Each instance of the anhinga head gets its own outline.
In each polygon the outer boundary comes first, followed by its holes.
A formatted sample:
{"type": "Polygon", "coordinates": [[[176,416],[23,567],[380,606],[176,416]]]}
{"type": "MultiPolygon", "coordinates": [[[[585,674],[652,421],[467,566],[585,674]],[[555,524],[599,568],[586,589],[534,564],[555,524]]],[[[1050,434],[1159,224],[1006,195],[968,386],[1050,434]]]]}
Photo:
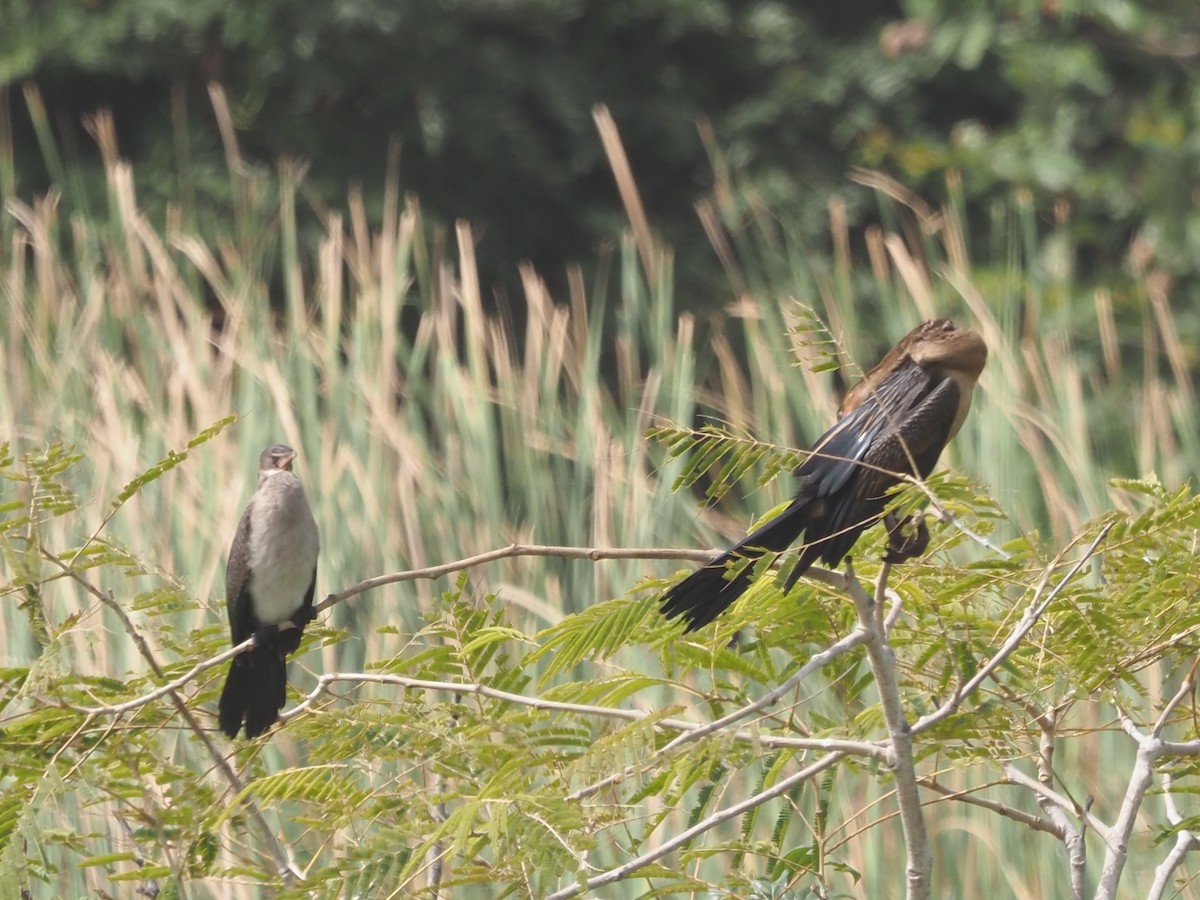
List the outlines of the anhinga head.
{"type": "Polygon", "coordinates": [[[847,392],[839,409],[839,418],[855,408],[876,390],[886,377],[910,360],[918,366],[938,368],[948,375],[958,375],[964,386],[973,386],[982,371],[987,358],[987,348],[979,334],[969,329],[957,327],[947,319],[935,319],[923,323],[914,328],[891,349],[884,358],[847,392]]]}
{"type": "Polygon", "coordinates": [[[895,349],[905,351],[919,366],[937,366],[944,369],[961,373],[974,380],[978,378],[986,362],[988,353],[986,345],[978,333],[970,329],[957,327],[950,321],[942,318],[925,322],[913,329],[895,349]]]}

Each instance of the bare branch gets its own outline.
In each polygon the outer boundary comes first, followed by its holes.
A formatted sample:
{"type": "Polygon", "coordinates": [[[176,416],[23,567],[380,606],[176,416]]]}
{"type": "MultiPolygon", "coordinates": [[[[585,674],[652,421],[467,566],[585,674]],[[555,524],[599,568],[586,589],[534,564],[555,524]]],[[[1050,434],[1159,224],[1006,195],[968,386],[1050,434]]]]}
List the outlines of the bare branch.
{"type": "MultiPolygon", "coordinates": [[[[1200,836],[1188,829],[1179,829],[1176,833],[1176,840],[1172,849],[1155,870],[1155,875],[1146,900],[1161,900],[1170,884],[1173,873],[1182,863],[1187,854],[1200,847],[1200,836]]],[[[1163,796],[1167,819],[1170,825],[1177,827],[1184,821],[1175,803],[1171,775],[1163,772],[1163,796]]]]}
{"type": "MultiPolygon", "coordinates": [[[[1195,688],[1195,670],[1193,667],[1176,693],[1164,707],[1149,734],[1143,734],[1124,711],[1118,710],[1122,728],[1138,745],[1133,768],[1119,812],[1111,833],[1106,840],[1106,853],[1096,893],[1097,900],[1109,900],[1114,897],[1128,856],[1128,847],[1138,815],[1153,781],[1155,762],[1166,753],[1168,745],[1160,736],[1174,710],[1195,688]]],[[[1177,840],[1176,849],[1181,847],[1177,840]]]]}
{"type": "Polygon", "coordinates": [[[1099,880],[1095,894],[1096,900],[1111,900],[1117,896],[1117,888],[1128,856],[1129,844],[1136,822],[1138,813],[1153,782],[1153,764],[1160,751],[1161,743],[1157,738],[1142,737],[1135,757],[1134,764],[1120,809],[1112,828],[1105,837],[1106,851],[1099,880]]]}
{"type": "Polygon", "coordinates": [[[1115,520],[1104,525],[1083,554],[1071,567],[1050,593],[1040,600],[1042,593],[1065,550],[1049,564],[1025,614],[998,651],[968,682],[957,689],[940,708],[918,720],[912,727],[913,735],[928,729],[954,713],[965,698],[975,691],[984,680],[989,678],[1017,648],[1037,623],[1050,605],[1096,551],[1100,544],[1116,524],[1115,520]]]}
{"type": "MultiPolygon", "coordinates": [[[[1086,869],[1087,851],[1083,829],[1076,827],[1074,822],[1060,806],[1051,802],[1043,794],[1037,794],[1038,804],[1059,828],[1059,834],[1067,850],[1072,900],[1083,900],[1086,884],[1086,869]]],[[[1038,780],[1045,787],[1052,788],[1054,780],[1053,759],[1056,747],[1059,712],[1056,708],[1042,713],[1032,709],[1040,731],[1037,756],[1038,780]]],[[[1029,710],[1034,704],[1023,704],[1029,710]]]]}
{"type": "Polygon", "coordinates": [[[1164,741],[1161,741],[1162,757],[1193,757],[1200,756],[1200,740],[1195,740],[1184,742],[1164,741]]]}
{"type": "MultiPolygon", "coordinates": [[[[540,710],[551,710],[581,715],[635,722],[649,718],[654,712],[555,701],[503,691],[479,683],[425,680],[389,674],[350,672],[336,672],[319,676],[317,684],[297,706],[281,714],[280,719],[287,720],[310,708],[336,682],[384,684],[415,690],[444,692],[459,695],[476,695],[540,710]]],[[[738,731],[731,734],[736,741],[777,749],[836,751],[844,755],[862,755],[886,761],[884,748],[874,743],[845,740],[775,736],[756,731],[738,731]]],[[[711,723],[702,724],[674,718],[654,720],[654,727],[682,732],[689,738],[698,733],[712,733],[711,723]]]]}
{"type": "Polygon", "coordinates": [[[515,557],[549,557],[595,561],[607,559],[645,560],[660,559],[708,562],[717,551],[686,549],[595,548],[564,546],[515,544],[440,565],[372,577],[339,592],[327,595],[315,609],[320,612],[353,596],[384,585],[416,580],[431,580],[498,560],[515,557]]]}
{"type": "MultiPolygon", "coordinates": [[[[847,586],[857,614],[860,628],[867,633],[866,648],[868,660],[880,698],[881,707],[891,745],[897,799],[907,855],[906,894],[908,900],[926,900],[930,897],[933,859],[928,840],[917,782],[912,740],[912,730],[906,718],[900,693],[894,654],[887,638],[881,613],[874,599],[853,574],[852,566],[847,558],[846,567],[847,586]]],[[[875,594],[883,596],[883,584],[877,584],[875,594]]],[[[885,562],[884,573],[890,569],[885,562]]]]}
{"type": "Polygon", "coordinates": [[[121,715],[135,710],[165,696],[171,695],[185,686],[201,674],[254,647],[254,637],[251,638],[195,665],[185,673],[144,694],[119,704],[105,705],[90,707],[81,707],[62,701],[65,707],[81,714],[89,716],[110,716],[121,715]]]}
{"type": "Polygon", "coordinates": [[[943,785],[933,777],[923,776],[917,779],[919,785],[938,794],[946,800],[952,800],[985,809],[1003,817],[1010,819],[1033,830],[1049,834],[1061,839],[1060,827],[1044,818],[1036,816],[998,801],[974,796],[974,792],[984,789],[990,785],[983,785],[964,790],[956,790],[943,785]]]}
{"type": "Polygon", "coordinates": [[[639,869],[661,858],[699,835],[756,807],[788,792],[794,787],[811,779],[844,757],[842,753],[830,753],[800,771],[777,782],[771,788],[720,811],[662,843],[654,849],[583,883],[577,883],[552,894],[546,900],[565,900],[586,891],[590,891],[621,880],[635,873],[639,869]]]}
{"type": "Polygon", "coordinates": [[[1007,780],[1027,788],[1069,814],[1077,817],[1106,839],[1111,830],[1108,825],[1095,817],[1089,810],[1081,808],[1069,799],[1022,772],[1010,761],[1003,766],[1003,771],[1007,780]]]}
{"type": "MultiPolygon", "coordinates": [[[[1196,685],[1195,678],[1195,669],[1193,669],[1180,686],[1176,693],[1164,707],[1153,728],[1151,734],[1153,738],[1161,738],[1162,733],[1175,709],[1185,700],[1192,695],[1196,685]]],[[[1123,721],[1127,718],[1122,714],[1123,721]]]]}

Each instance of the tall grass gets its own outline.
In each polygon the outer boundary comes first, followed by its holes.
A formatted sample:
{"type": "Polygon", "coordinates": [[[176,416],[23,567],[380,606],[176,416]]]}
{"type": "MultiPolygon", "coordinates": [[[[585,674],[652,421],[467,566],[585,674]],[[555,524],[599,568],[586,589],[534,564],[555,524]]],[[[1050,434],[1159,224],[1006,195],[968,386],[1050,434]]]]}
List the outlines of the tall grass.
{"type": "MultiPolygon", "coordinates": [[[[676,260],[641,227],[619,241],[608,277],[570,270],[566,295],[553,297],[536,271],[522,266],[518,315],[494,304],[478,275],[469,224],[442,233],[424,219],[417,199],[403,195],[393,168],[377,221],[356,193],[339,209],[308,210],[300,167],[286,163],[272,176],[242,166],[230,130],[227,150],[238,209],[228,232],[209,239],[180,225],[195,216],[175,209],[156,223],[139,206],[132,169],[120,160],[112,122],[101,114],[91,124],[106,162],[107,215],[65,213],[61,196],[6,198],[1,251],[0,431],[19,453],[55,439],[77,445],[88,457],[76,489],[85,500],[88,529],[59,520],[46,524],[45,544],[71,548],[102,523],[112,498],[147,466],[230,412],[239,422],[173,472],[137,494],[102,528],[105,539],[128,547],[198,604],[181,616],[180,628],[223,630],[223,552],[253,483],[257,451],[278,439],[297,447],[323,539],[318,591],[338,590],[366,576],[444,562],[518,541],[587,546],[715,546],[742,534],[751,514],[781,501],[792,488],[785,478],[711,508],[671,486],[679,467],[643,437],[657,419],[691,424],[708,417],[765,440],[801,447],[832,421],[839,385],[796,361],[812,351],[794,327],[807,307],[829,322],[848,365],[865,367],[919,319],[946,314],[980,328],[992,352],[973,411],[945,459],[989,490],[1009,517],[998,529],[1063,536],[1122,498],[1108,494],[1107,478],[1153,471],[1170,483],[1194,474],[1198,456],[1190,359],[1174,324],[1169,286],[1146,259],[1120,300],[1107,289],[1087,291],[1043,266],[1046,241],[1026,197],[997,212],[992,235],[969,235],[951,182],[949,205],[934,210],[877,175],[859,175],[878,191],[881,224],[857,247],[837,204],[830,206],[832,259],[805,252],[750,190],[725,177],[698,208],[729,279],[724,313],[702,323],[677,308],[671,284],[676,260]],[[315,253],[299,237],[314,215],[322,232],[315,253]]],[[[513,624],[529,632],[674,568],[670,563],[567,561],[541,558],[498,562],[471,575],[476,595],[495,591],[513,624]]],[[[351,668],[395,654],[438,604],[441,587],[409,582],[336,606],[332,621],[349,639],[324,646],[320,669],[351,668]]],[[[80,613],[96,625],[76,632],[73,664],[104,675],[138,669],[109,613],[98,614],[88,596],[63,580],[42,599],[52,622],[80,613]]],[[[27,663],[28,624],[14,603],[0,605],[0,666],[27,663]]],[[[147,578],[103,585],[125,599],[147,586],[147,578]]]]}

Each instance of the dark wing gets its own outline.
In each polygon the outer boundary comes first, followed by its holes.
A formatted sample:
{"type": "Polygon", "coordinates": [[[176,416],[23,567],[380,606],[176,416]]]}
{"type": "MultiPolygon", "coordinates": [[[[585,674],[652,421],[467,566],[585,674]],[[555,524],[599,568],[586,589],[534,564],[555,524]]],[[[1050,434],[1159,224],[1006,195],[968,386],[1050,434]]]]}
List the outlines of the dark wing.
{"type": "Polygon", "coordinates": [[[882,473],[904,473],[926,478],[932,471],[949,438],[950,431],[960,404],[960,388],[952,378],[941,378],[916,406],[910,409],[895,429],[882,431],[862,460],[872,474],[863,480],[863,495],[877,489],[870,481],[883,480],[882,490],[886,491],[894,481],[882,473]]]}
{"type": "Polygon", "coordinates": [[[812,454],[796,472],[803,480],[797,502],[807,503],[810,509],[803,569],[820,557],[832,566],[840,562],[862,532],[882,514],[887,490],[898,482],[897,473],[929,474],[946,442],[959,402],[959,386],[936,370],[922,368],[908,359],[882,380],[876,389],[820,438],[812,454]]]}
{"type": "Polygon", "coordinates": [[[257,629],[257,624],[253,619],[252,604],[248,589],[249,579],[252,499],[243,513],[229,551],[226,575],[226,601],[233,645],[237,645],[252,636],[257,629]]]}
{"type": "Polygon", "coordinates": [[[906,359],[892,372],[857,406],[846,414],[818,440],[809,457],[796,471],[797,477],[819,481],[820,491],[813,496],[827,496],[840,490],[861,468],[860,464],[880,439],[899,430],[910,416],[946,378],[937,373],[925,369],[906,359]]]}

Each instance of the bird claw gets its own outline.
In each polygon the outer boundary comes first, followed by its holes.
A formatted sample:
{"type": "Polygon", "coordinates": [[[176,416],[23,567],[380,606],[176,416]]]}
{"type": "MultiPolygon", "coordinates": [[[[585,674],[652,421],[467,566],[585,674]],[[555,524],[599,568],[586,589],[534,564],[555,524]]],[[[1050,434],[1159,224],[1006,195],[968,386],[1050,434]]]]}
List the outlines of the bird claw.
{"type": "Polygon", "coordinates": [[[280,632],[296,628],[302,630],[311,622],[317,618],[317,612],[313,607],[306,605],[296,612],[293,617],[276,624],[264,626],[253,633],[254,647],[259,648],[271,643],[280,632]]]}
{"type": "Polygon", "coordinates": [[[311,605],[304,605],[290,620],[291,624],[295,627],[302,629],[317,618],[317,613],[315,608],[311,605]]]}
{"type": "Polygon", "coordinates": [[[917,512],[904,519],[899,518],[893,511],[885,516],[884,521],[888,536],[888,549],[883,560],[888,563],[900,563],[924,554],[930,542],[930,536],[923,512],[917,512]]]}

